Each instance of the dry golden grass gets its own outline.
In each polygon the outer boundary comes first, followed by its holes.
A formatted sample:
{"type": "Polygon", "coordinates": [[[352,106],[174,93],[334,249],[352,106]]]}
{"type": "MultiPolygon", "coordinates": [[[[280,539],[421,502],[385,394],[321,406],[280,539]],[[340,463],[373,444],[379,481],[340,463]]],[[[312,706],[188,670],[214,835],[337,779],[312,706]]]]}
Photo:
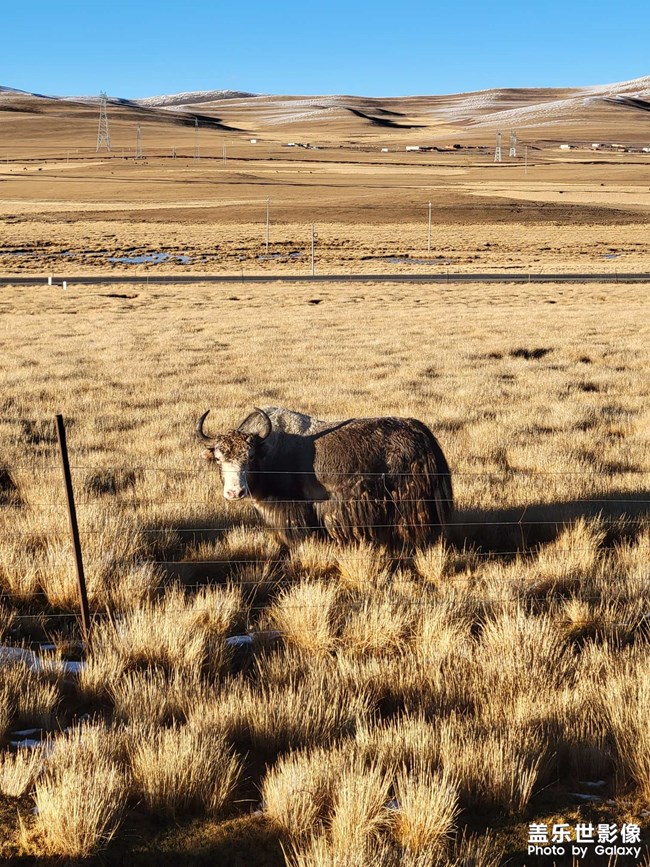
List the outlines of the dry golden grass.
{"type": "Polygon", "coordinates": [[[342,855],[349,851],[360,852],[369,847],[386,826],[387,820],[386,806],[392,778],[378,765],[353,756],[350,762],[342,767],[337,777],[331,816],[328,823],[328,829],[333,851],[342,855]]]}
{"type": "Polygon", "coordinates": [[[355,742],[361,754],[369,760],[374,759],[386,769],[397,768],[413,769],[425,766],[434,767],[439,763],[440,749],[440,739],[438,729],[430,722],[422,714],[416,716],[402,715],[381,724],[372,723],[358,726],[355,736],[355,742]]]}
{"type": "Polygon", "coordinates": [[[546,745],[540,731],[512,727],[487,730],[473,722],[453,715],[441,723],[440,742],[440,763],[446,774],[457,782],[460,805],[482,809],[497,808],[509,814],[516,814],[525,809],[533,793],[546,752],[546,745]]]}
{"type": "Polygon", "coordinates": [[[36,808],[36,815],[32,826],[24,829],[24,843],[29,850],[70,858],[84,858],[107,845],[115,833],[126,805],[128,786],[126,775],[115,759],[115,739],[104,728],[83,726],[55,740],[53,752],[48,756],[43,773],[36,782],[34,799],[36,808]]]}
{"type": "Polygon", "coordinates": [[[205,727],[173,725],[169,728],[158,728],[141,725],[128,731],[131,738],[129,749],[134,795],[141,798],[147,810],[155,814],[173,816],[180,812],[195,811],[216,815],[230,801],[241,770],[241,762],[233,753],[221,732],[205,727]]]}
{"type": "Polygon", "coordinates": [[[4,737],[11,723],[18,725],[49,728],[55,720],[54,712],[60,697],[60,693],[56,675],[50,675],[44,671],[35,672],[24,662],[7,662],[3,660],[0,670],[0,737],[4,737]]]}
{"type": "Polygon", "coordinates": [[[432,583],[436,584],[448,575],[450,554],[444,540],[440,540],[436,544],[423,549],[418,550],[413,560],[413,564],[417,572],[423,579],[432,583]]]}
{"type": "Polygon", "coordinates": [[[647,719],[650,708],[650,686],[647,679],[648,653],[646,647],[639,651],[628,652],[618,666],[619,670],[609,673],[609,677],[600,684],[600,698],[624,776],[623,781],[632,783],[636,791],[646,804],[650,803],[650,742],[648,735],[647,719]]]}
{"type": "MultiPolygon", "coordinates": [[[[62,409],[67,422],[92,607],[98,614],[80,677],[60,682],[53,673],[0,668],[0,727],[6,732],[20,721],[52,730],[86,707],[135,736],[128,751],[118,727],[104,732],[110,805],[94,807],[93,832],[64,829],[56,843],[38,817],[28,850],[35,855],[105,844],[128,797],[144,799],[150,811],[218,812],[199,769],[201,751],[222,757],[225,768],[233,759],[234,746],[264,759],[270,769],[254,779],[263,791],[266,818],[282,831],[288,863],[430,865],[432,846],[443,864],[495,865],[501,843],[499,821],[489,840],[477,817],[485,808],[520,824],[536,814],[539,793],[552,783],[563,798],[582,780],[605,779],[608,796],[647,799],[643,674],[648,633],[650,522],[647,513],[650,389],[643,374],[649,363],[645,289],[614,287],[365,286],[343,290],[327,285],[133,288],[136,298],[112,298],[110,289],[43,289],[38,296],[7,288],[1,304],[8,328],[1,335],[6,388],[0,441],[15,489],[11,503],[0,504],[1,626],[6,642],[75,638],[77,605],[51,415],[62,409]],[[280,404],[330,418],[377,414],[415,416],[437,433],[454,472],[457,512],[448,538],[411,555],[386,553],[365,544],[344,549],[308,541],[287,552],[259,524],[246,502],[227,506],[220,496],[218,473],[205,466],[191,437],[196,416],[211,406],[214,429],[235,425],[252,405],[280,404]],[[435,828],[445,826],[443,789],[426,787],[417,780],[453,780],[462,812],[456,821],[458,842],[434,844],[435,828]],[[440,790],[440,805],[418,811],[395,837],[395,811],[387,808],[401,773],[399,805],[415,803],[440,790]],[[280,630],[233,651],[227,637],[245,631],[280,630]],[[463,836],[467,816],[478,835],[463,836]],[[138,784],[128,785],[132,759],[138,784]]],[[[45,768],[37,784],[42,802],[64,796],[73,772],[45,768]]],[[[232,804],[232,787],[215,787],[232,804]]],[[[84,758],[74,764],[74,775],[84,774],[84,758]]]]}
{"type": "Polygon", "coordinates": [[[0,792],[10,797],[19,798],[31,789],[44,764],[43,758],[40,749],[18,748],[15,753],[4,752],[0,754],[0,792]]]}
{"type": "Polygon", "coordinates": [[[369,598],[357,605],[350,605],[341,636],[341,644],[351,652],[364,655],[398,651],[405,644],[412,622],[417,615],[417,607],[391,598],[389,594],[378,593],[373,600],[369,598]]]}
{"type": "Polygon", "coordinates": [[[265,753],[272,754],[309,745],[332,745],[338,738],[354,731],[357,724],[369,715],[371,704],[367,691],[361,690],[354,692],[344,683],[330,678],[328,669],[317,665],[303,677],[291,671],[286,672],[286,683],[268,683],[262,676],[258,685],[239,679],[227,683],[214,697],[194,706],[190,712],[190,724],[201,725],[205,721],[228,734],[237,744],[250,745],[265,753]]]}
{"type": "Polygon", "coordinates": [[[176,670],[195,673],[204,668],[216,674],[226,665],[228,654],[225,637],[241,615],[242,603],[240,590],[233,588],[205,587],[193,595],[186,595],[180,587],[175,586],[167,589],[159,599],[145,599],[136,607],[130,606],[116,619],[107,619],[95,626],[89,657],[80,675],[80,688],[87,697],[104,695],[119,678],[122,672],[141,667],[158,668],[168,672],[176,670]]]}
{"type": "Polygon", "coordinates": [[[337,549],[335,545],[316,539],[306,539],[295,546],[289,553],[289,558],[286,565],[287,573],[296,579],[303,577],[314,579],[329,579],[336,573],[337,559],[337,549]]]}
{"type": "Polygon", "coordinates": [[[279,826],[288,839],[299,842],[316,833],[330,813],[338,775],[344,760],[341,750],[325,749],[310,749],[290,753],[279,758],[275,765],[267,772],[262,783],[261,792],[265,811],[269,818],[279,826]]]}
{"type": "Polygon", "coordinates": [[[410,770],[402,769],[395,776],[395,794],[397,806],[392,823],[392,834],[404,850],[409,853],[433,856],[439,854],[442,842],[453,833],[458,812],[458,797],[456,787],[450,781],[440,774],[433,773],[426,764],[421,764],[410,770]]]}
{"type": "Polygon", "coordinates": [[[337,562],[340,581],[346,589],[366,594],[370,594],[388,583],[390,562],[381,550],[367,542],[361,542],[338,553],[337,562]]]}
{"type": "Polygon", "coordinates": [[[176,668],[170,673],[160,669],[128,670],[110,684],[110,696],[113,706],[114,717],[121,722],[153,726],[158,725],[166,725],[173,721],[185,721],[193,707],[206,701],[213,691],[213,687],[204,681],[198,671],[185,671],[176,668]]]}
{"type": "Polygon", "coordinates": [[[331,650],[335,642],[338,624],[340,617],[338,601],[339,593],[336,585],[317,583],[312,580],[302,579],[299,583],[282,592],[278,599],[269,609],[269,621],[271,626],[281,632],[287,642],[307,651],[324,652],[331,650]]]}

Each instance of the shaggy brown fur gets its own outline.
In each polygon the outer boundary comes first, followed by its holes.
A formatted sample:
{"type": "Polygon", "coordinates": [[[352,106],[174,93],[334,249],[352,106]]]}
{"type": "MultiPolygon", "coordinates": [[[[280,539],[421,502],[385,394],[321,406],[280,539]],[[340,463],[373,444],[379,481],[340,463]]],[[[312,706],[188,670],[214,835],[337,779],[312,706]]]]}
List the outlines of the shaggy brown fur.
{"type": "MultiPolygon", "coordinates": [[[[257,510],[286,544],[316,533],[342,543],[369,541],[395,546],[427,544],[439,536],[449,519],[453,504],[450,469],[437,440],[422,422],[408,418],[375,418],[326,423],[286,410],[269,408],[252,413],[236,431],[229,431],[211,439],[211,453],[229,461],[244,461],[249,492],[257,510]],[[297,418],[305,431],[293,433],[298,427],[297,418]]],[[[205,439],[200,422],[196,434],[205,439]]]]}

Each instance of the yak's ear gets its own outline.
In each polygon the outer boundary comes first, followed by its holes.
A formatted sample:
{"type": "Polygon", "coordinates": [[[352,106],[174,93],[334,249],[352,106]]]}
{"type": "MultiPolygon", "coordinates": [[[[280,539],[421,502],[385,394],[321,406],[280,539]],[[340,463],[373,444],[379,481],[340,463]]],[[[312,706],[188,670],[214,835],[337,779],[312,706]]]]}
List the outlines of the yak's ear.
{"type": "Polygon", "coordinates": [[[205,460],[210,461],[214,461],[215,459],[214,449],[212,448],[204,448],[203,452],[203,456],[205,460]]]}
{"type": "Polygon", "coordinates": [[[262,409],[256,408],[239,426],[237,430],[242,432],[259,436],[261,439],[265,439],[270,434],[272,427],[271,421],[268,415],[262,409]]]}

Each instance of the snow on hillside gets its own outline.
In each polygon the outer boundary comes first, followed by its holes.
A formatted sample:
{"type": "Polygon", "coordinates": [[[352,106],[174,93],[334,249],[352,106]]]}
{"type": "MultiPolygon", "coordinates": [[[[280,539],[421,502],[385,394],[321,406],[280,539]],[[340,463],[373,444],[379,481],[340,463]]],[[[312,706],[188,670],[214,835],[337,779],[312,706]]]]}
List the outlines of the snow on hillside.
{"type": "Polygon", "coordinates": [[[650,76],[644,76],[639,78],[617,83],[593,86],[581,89],[585,95],[590,94],[596,96],[603,96],[614,97],[618,95],[632,96],[642,98],[647,98],[650,94],[650,76]]]}
{"type": "Polygon", "coordinates": [[[452,105],[439,110],[442,115],[452,120],[468,123],[478,126],[520,125],[531,126],[544,126],[563,121],[568,114],[579,115],[593,100],[633,97],[643,99],[650,98],[650,75],[625,82],[579,88],[551,89],[545,91],[545,97],[538,102],[521,105],[517,90],[487,90],[465,95],[460,93],[452,105]]]}
{"type": "MultiPolygon", "coordinates": [[[[569,115],[581,115],[589,105],[604,99],[624,102],[632,98],[650,100],[650,75],[610,84],[571,88],[526,88],[490,89],[438,97],[428,106],[418,109],[427,115],[458,123],[482,126],[516,125],[525,126],[545,126],[564,121],[569,115]]],[[[279,125],[301,122],[320,122],[336,120],[346,116],[351,98],[341,95],[304,96],[300,97],[258,94],[232,90],[201,90],[161,95],[127,101],[114,97],[108,98],[111,103],[125,102],[149,108],[164,108],[172,111],[189,110],[194,106],[228,100],[233,108],[253,98],[259,98],[260,124],[279,125]]],[[[28,92],[0,85],[0,97],[27,96],[28,92]]],[[[98,96],[53,97],[57,99],[73,99],[93,104],[99,100],[98,96]]]]}
{"type": "Polygon", "coordinates": [[[152,107],[172,107],[184,105],[223,100],[254,97],[258,95],[253,93],[229,90],[204,90],[200,91],[182,92],[174,94],[162,95],[132,100],[133,103],[143,106],[152,107]]]}

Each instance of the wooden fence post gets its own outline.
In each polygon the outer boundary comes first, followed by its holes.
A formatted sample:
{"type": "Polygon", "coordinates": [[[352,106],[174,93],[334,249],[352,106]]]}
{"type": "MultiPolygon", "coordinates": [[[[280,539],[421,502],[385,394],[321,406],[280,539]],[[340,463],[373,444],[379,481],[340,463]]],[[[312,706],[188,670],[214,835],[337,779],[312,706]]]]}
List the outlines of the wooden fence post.
{"type": "Polygon", "coordinates": [[[65,429],[62,415],[58,414],[56,418],[57,433],[62,467],[64,478],[70,528],[73,544],[79,594],[83,637],[86,645],[89,641],[90,629],[90,617],[78,528],[66,441],[65,429]]]}

